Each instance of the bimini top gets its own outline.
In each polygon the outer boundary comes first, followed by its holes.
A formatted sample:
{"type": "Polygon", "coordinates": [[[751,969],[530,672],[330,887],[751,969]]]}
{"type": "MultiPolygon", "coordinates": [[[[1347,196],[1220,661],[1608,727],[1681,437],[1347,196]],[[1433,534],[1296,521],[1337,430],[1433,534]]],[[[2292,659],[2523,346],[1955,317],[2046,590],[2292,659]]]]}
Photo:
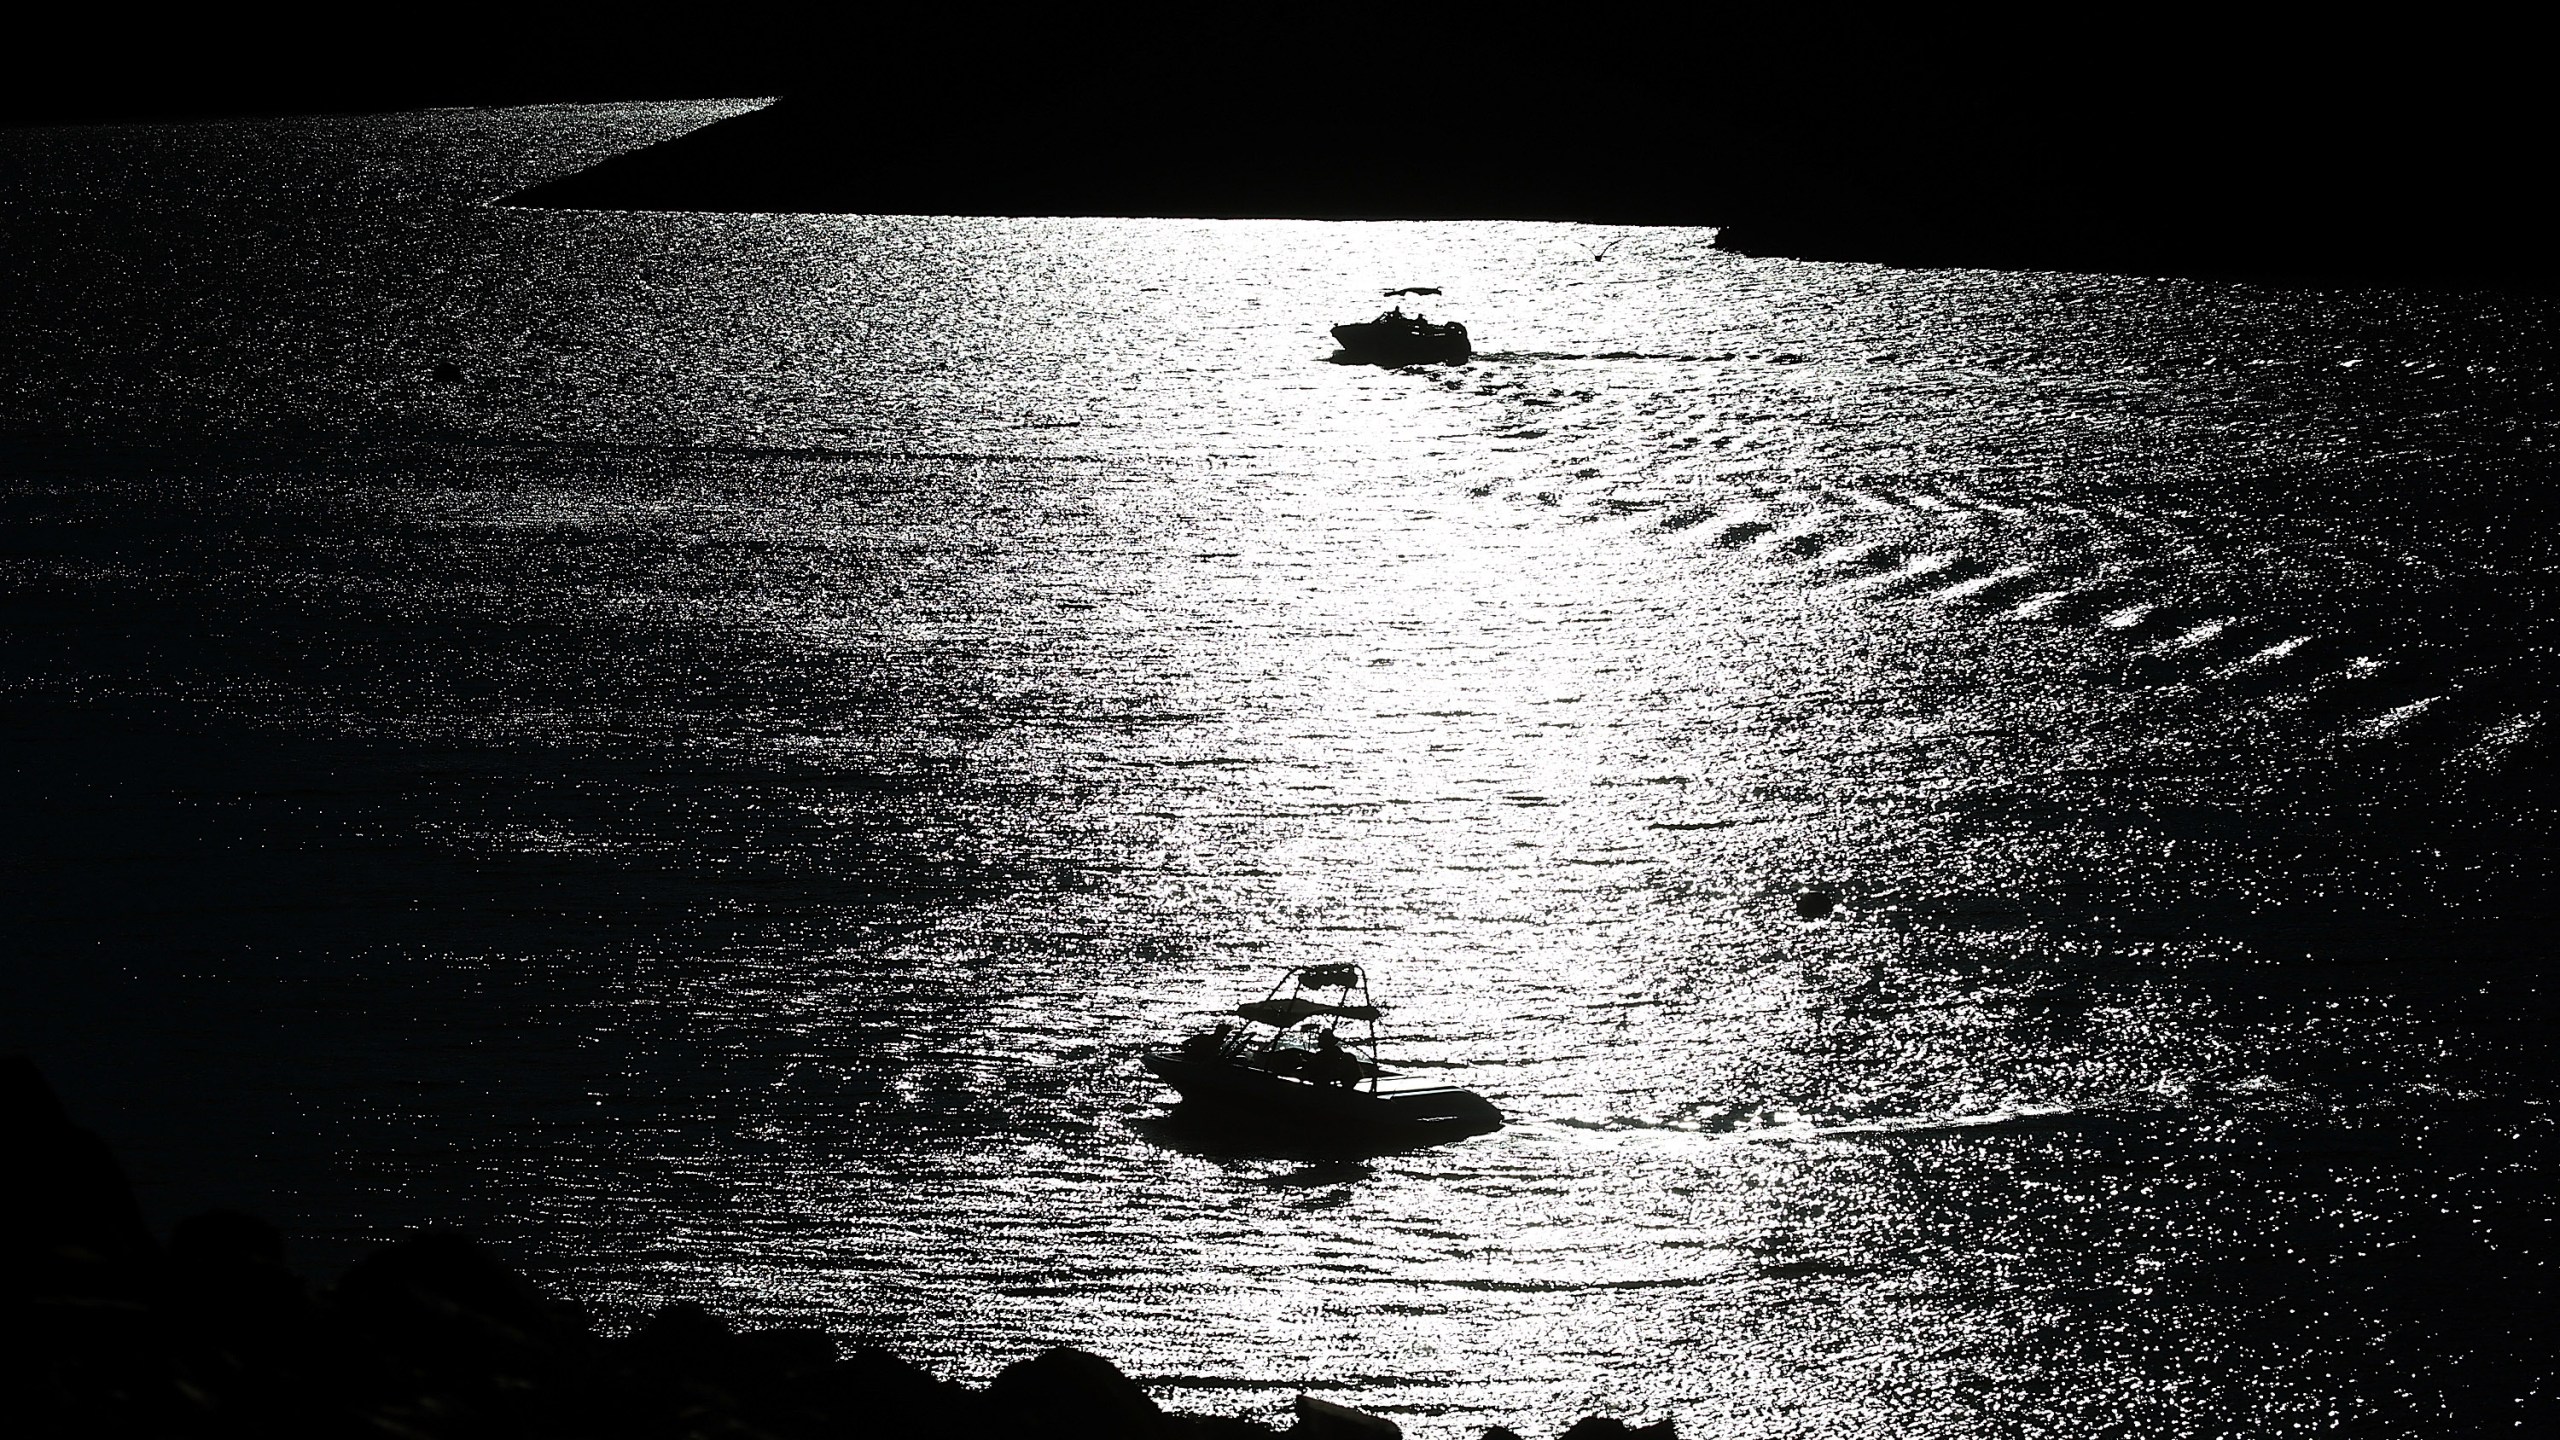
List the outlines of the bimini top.
{"type": "Polygon", "coordinates": [[[1363,1021],[1374,1021],[1381,1017],[1382,1011],[1372,1004],[1331,1004],[1308,999],[1299,994],[1284,998],[1270,998],[1249,1002],[1237,1008],[1235,1012],[1239,1017],[1276,1028],[1285,1029],[1311,1017],[1325,1015],[1363,1021]]]}
{"type": "Polygon", "coordinates": [[[1251,1022],[1284,1030],[1308,1019],[1321,1016],[1375,1023],[1384,1012],[1368,1000],[1364,974],[1356,963],[1338,962],[1292,968],[1284,974],[1267,997],[1241,1005],[1234,1013],[1251,1022]],[[1309,991],[1335,991],[1330,1001],[1311,997],[1309,991]]]}

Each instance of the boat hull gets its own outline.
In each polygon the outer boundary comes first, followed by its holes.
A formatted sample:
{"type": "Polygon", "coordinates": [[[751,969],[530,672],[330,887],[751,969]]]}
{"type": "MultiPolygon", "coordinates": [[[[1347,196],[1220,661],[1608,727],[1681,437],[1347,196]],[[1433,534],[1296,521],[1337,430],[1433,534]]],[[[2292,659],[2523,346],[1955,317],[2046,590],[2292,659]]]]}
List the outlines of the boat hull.
{"type": "Polygon", "coordinates": [[[1462,364],[1471,358],[1471,343],[1464,327],[1455,323],[1406,327],[1379,321],[1336,325],[1330,330],[1346,358],[1359,362],[1393,366],[1434,363],[1462,364]]]}
{"type": "Polygon", "coordinates": [[[1402,1076],[1349,1085],[1336,1085],[1273,1073],[1223,1057],[1198,1057],[1171,1051],[1143,1055],[1143,1063],[1191,1104],[1293,1131],[1371,1138],[1396,1137],[1458,1138],[1500,1129],[1504,1121],[1493,1105],[1471,1091],[1402,1076]]]}

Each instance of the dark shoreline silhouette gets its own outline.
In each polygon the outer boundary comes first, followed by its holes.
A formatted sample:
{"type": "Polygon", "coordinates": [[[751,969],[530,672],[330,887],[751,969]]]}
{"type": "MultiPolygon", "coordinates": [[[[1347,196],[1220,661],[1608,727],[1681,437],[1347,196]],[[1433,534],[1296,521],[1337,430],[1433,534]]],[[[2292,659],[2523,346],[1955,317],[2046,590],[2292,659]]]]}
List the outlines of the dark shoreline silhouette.
{"type": "MultiPolygon", "coordinates": [[[[0,1199],[7,1302],[21,1337],[0,1363],[13,1421],[40,1435],[724,1436],[739,1440],[866,1436],[1043,1436],[1097,1440],[1399,1440],[1393,1421],[1303,1395],[1286,1432],[1254,1419],[1168,1413],[1107,1359],[1059,1346],[1007,1366],[981,1389],[945,1380],[888,1350],[795,1326],[746,1330],[692,1302],[670,1303],[625,1337],[601,1336],[577,1306],[546,1294],[479,1243],[454,1232],[426,1232],[376,1250],[318,1289],[286,1268],[282,1236],[262,1219],[222,1210],[179,1220],[164,1244],[149,1232],[121,1166],[99,1137],[73,1123],[32,1062],[0,1056],[0,1141],[15,1170],[0,1199]]],[[[1674,1440],[1669,1420],[1635,1430],[1610,1417],[1586,1417],[1562,1440],[1674,1440]]]]}
{"type": "Polygon", "coordinates": [[[521,192],[508,203],[537,207],[738,212],[1363,220],[1516,220],[1720,228],[1719,247],[1757,255],[1894,264],[2230,277],[2286,282],[2549,290],[2552,276],[2531,188],[2521,180],[2541,128],[2523,93],[2485,72],[2376,76],[2328,57],[2164,61],[2158,68],[1900,66],[1879,50],[1811,53],[1795,71],[1736,71],[1709,91],[1662,60],[1468,55],[1382,83],[1462,86],[1467,105],[1426,131],[1387,123],[1360,100],[1283,68],[1135,76],[1124,58],[998,63],[971,80],[1003,103],[939,109],[897,89],[839,83],[795,89],[777,103],[521,192]]]}
{"type": "Polygon", "coordinates": [[[671,47],[649,32],[509,14],[503,46],[469,22],[421,28],[395,48],[225,15],[137,29],[104,11],[56,47],[65,59],[0,99],[0,124],[681,96],[789,96],[784,103],[525,192],[517,203],[623,209],[916,214],[1543,220],[1724,227],[1723,244],[1755,254],[1878,262],[2549,290],[2537,180],[2546,148],[2536,37],[2518,22],[2215,26],[2113,12],[1962,21],[1932,12],[1866,17],[1719,14],[1702,40],[1624,17],[1576,16],[1537,26],[1440,24],[1437,17],[1269,18],[1238,31],[1222,19],[866,12],[824,21],[702,23],[671,47]]]}

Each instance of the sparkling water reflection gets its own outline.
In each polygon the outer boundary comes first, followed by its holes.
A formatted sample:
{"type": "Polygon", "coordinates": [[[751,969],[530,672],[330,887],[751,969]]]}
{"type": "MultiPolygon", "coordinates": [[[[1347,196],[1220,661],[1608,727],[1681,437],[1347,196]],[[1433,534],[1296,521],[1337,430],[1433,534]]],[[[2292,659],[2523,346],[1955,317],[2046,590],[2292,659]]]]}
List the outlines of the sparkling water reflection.
{"type": "Polygon", "coordinates": [[[2537,940],[2548,920],[2547,303],[1737,260],[1684,233],[1559,227],[591,215],[486,209],[484,199],[684,115],[641,106],[12,136],[8,677],[21,886],[7,1043],[33,1048],[133,1151],[164,1208],[231,1200],[289,1214],[324,1256],[418,1220],[471,1223],[622,1322],[672,1297],[871,1335],[973,1380],[1049,1340],[1105,1352],[1177,1406],[1268,1415],[1306,1385],[1437,1435],[1550,1430],[1595,1407],[1715,1435],[2217,1434],[2504,1424],[2548,1405],[2550,1069],[2537,940]],[[1514,1118],[1497,1136],[1353,1161],[1241,1153],[1172,1131],[1133,1054],[1299,964],[1344,958],[1379,977],[1396,1058],[1462,1076],[1514,1118]],[[1440,283],[1481,346],[1472,366],[1407,373],[1325,364],[1324,327],[1398,283],[1440,283]],[[184,268],[63,286],[73,229],[127,258],[186,248],[184,268]],[[271,189],[287,167],[372,182],[271,189]]]}

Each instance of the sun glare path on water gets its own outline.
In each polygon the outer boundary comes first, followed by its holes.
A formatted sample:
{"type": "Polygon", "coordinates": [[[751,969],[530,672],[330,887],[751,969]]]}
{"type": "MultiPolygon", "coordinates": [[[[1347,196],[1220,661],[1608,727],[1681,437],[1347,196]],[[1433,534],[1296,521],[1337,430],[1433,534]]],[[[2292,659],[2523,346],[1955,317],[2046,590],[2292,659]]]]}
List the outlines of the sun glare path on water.
{"type": "MultiPolygon", "coordinates": [[[[543,1266],[617,1328],[674,1299],[884,1342],[973,1384],[1048,1342],[1105,1353],[1176,1408],[1277,1418],[1300,1387],[1394,1416],[1418,1437],[1550,1433],[1593,1410],[1721,1437],[2213,1432],[2473,1418],[2528,1370],[2433,1297],[2539,1294],[2524,1259],[2548,1249],[2549,1048],[2520,944],[2549,893],[2541,453],[2552,409],[2543,310],[2481,300],[1741,259],[1689,233],[1570,227],[583,214],[488,207],[535,164],[623,133],[575,107],[225,131],[123,170],[184,191],[82,213],[175,266],[73,294],[0,277],[66,312],[9,332],[13,402],[33,424],[171,438],[169,456],[20,473],[23,595],[26,732],[50,833],[107,836],[20,920],[43,1044],[108,1094],[186,1054],[191,1083],[133,1142],[155,1173],[295,1197],[291,1229],[344,1252],[405,1224],[466,1223],[543,1266]],[[1260,1153],[1176,1133],[1136,1057],[1262,991],[1283,966],[1339,960],[1377,978],[1390,1064],[1480,1090],[1510,1123],[1455,1145],[1353,1158],[1260,1153]],[[1403,302],[1469,325],[1471,362],[1393,370],[1332,362],[1328,328],[1403,302]],[[467,196],[408,160],[422,127],[493,168],[467,196]],[[214,1095],[288,1140],[232,1144],[214,1095]],[[114,844],[128,801],[173,840],[114,844]],[[335,194],[307,215],[254,196],[335,194]],[[164,864],[196,835],[218,864],[164,864]]],[[[0,175],[84,193],[141,130],[0,175]]],[[[58,244],[31,203],[0,267],[58,244]]]]}

